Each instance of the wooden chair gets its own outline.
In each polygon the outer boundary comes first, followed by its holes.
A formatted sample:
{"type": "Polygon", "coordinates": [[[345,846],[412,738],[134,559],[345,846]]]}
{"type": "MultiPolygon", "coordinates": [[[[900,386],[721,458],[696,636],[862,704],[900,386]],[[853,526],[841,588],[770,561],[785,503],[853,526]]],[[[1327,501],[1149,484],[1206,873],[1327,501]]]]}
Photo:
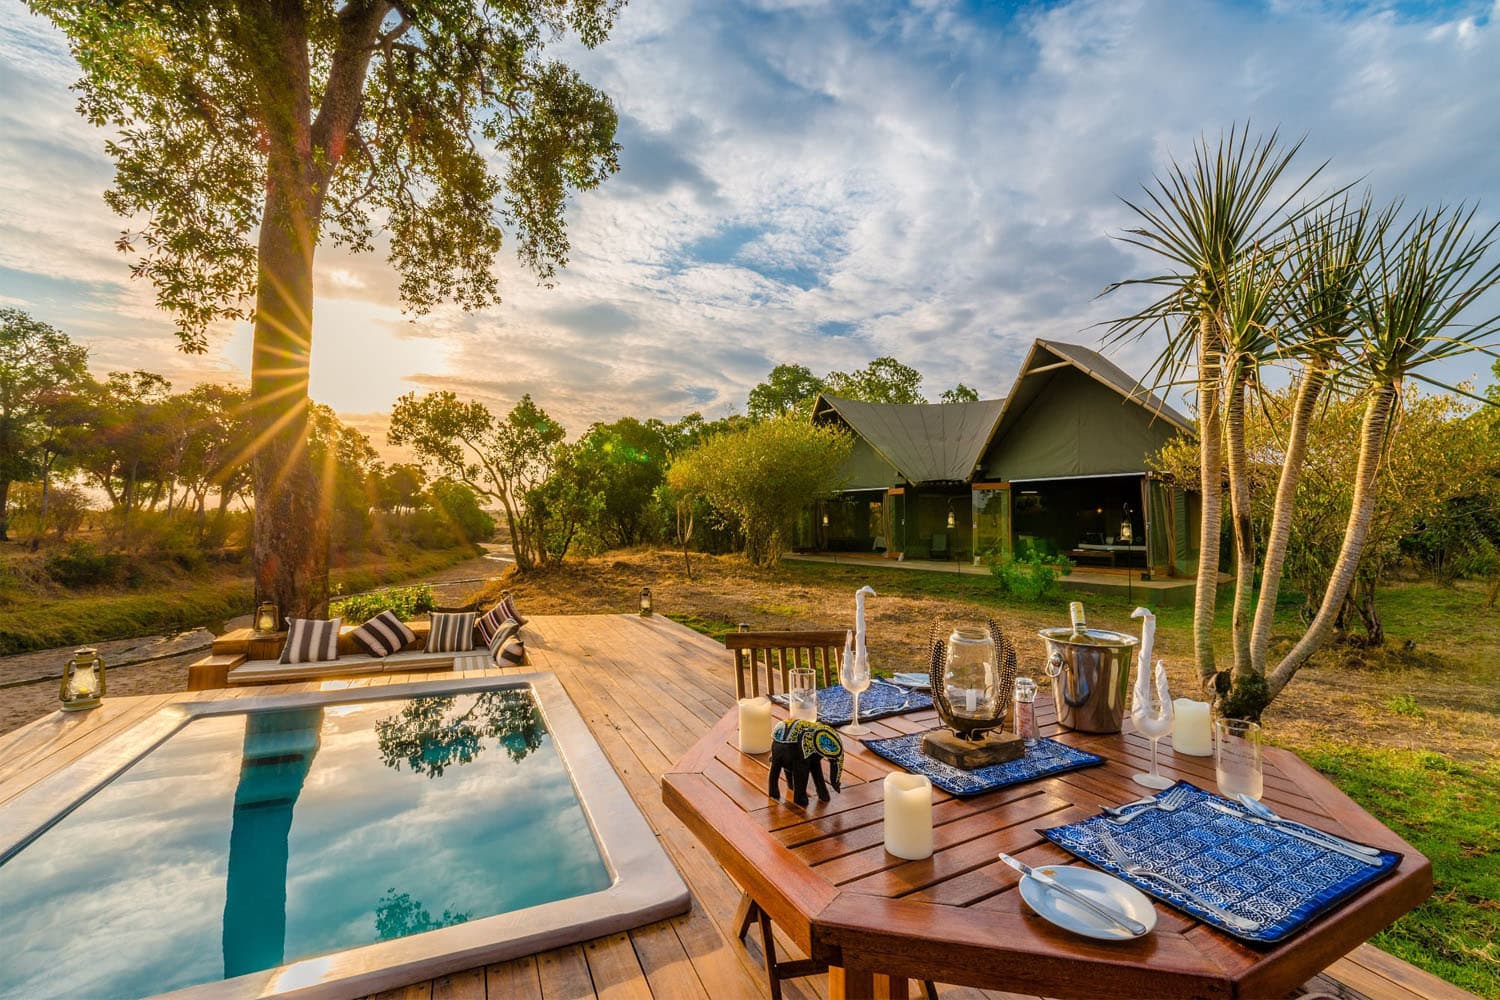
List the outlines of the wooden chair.
{"type": "MultiPolygon", "coordinates": [[[[836,629],[815,630],[739,631],[725,635],[725,647],[733,652],[735,660],[735,685],[737,698],[768,696],[789,690],[791,670],[802,666],[815,671],[818,687],[837,685],[840,658],[847,631],[836,629]]],[[[778,961],[770,916],[744,891],[735,916],[739,939],[744,942],[753,924],[760,928],[771,1000],[782,1000],[781,980],[825,973],[828,966],[814,960],[778,961]]],[[[936,1000],[936,990],[930,981],[923,984],[928,997],[936,1000]]]]}
{"type": "Polygon", "coordinates": [[[846,638],[846,631],[837,629],[794,631],[740,631],[725,635],[725,646],[734,653],[736,698],[767,696],[788,690],[790,671],[800,666],[812,668],[818,676],[818,687],[838,684],[839,657],[846,638]]]}

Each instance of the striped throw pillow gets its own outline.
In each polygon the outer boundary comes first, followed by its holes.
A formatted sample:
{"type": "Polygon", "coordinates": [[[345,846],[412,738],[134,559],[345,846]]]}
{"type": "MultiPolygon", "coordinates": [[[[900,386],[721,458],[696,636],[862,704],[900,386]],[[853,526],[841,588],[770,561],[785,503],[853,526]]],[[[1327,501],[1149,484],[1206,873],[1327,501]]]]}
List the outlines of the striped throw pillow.
{"type": "Polygon", "coordinates": [[[517,609],[513,595],[508,591],[504,591],[501,600],[496,608],[511,619],[517,622],[518,626],[524,626],[528,619],[522,616],[517,609]]]}
{"type": "Polygon", "coordinates": [[[473,651],[474,647],[474,627],[476,616],[474,612],[451,613],[433,612],[430,616],[430,632],[425,650],[429,653],[448,653],[473,651]]]}
{"type": "Polygon", "coordinates": [[[493,651],[494,662],[500,666],[509,666],[520,665],[525,662],[525,644],[517,635],[512,635],[501,643],[493,651]]]}
{"type": "Polygon", "coordinates": [[[515,621],[507,620],[497,630],[485,637],[483,625],[476,625],[485,641],[487,646],[497,663],[499,663],[499,653],[506,643],[514,639],[520,626],[515,621]]]}
{"type": "Polygon", "coordinates": [[[502,601],[490,610],[476,619],[475,625],[480,640],[493,649],[495,637],[509,624],[514,625],[519,630],[521,622],[509,616],[502,601]]]}
{"type": "Polygon", "coordinates": [[[280,658],[281,664],[295,664],[332,661],[338,659],[338,639],[343,619],[339,617],[328,620],[286,619],[289,627],[288,636],[280,658]]]}
{"type": "Polygon", "coordinates": [[[385,657],[401,650],[416,638],[416,634],[402,622],[394,611],[387,610],[367,621],[349,635],[353,642],[368,654],[375,657],[385,657]]]}

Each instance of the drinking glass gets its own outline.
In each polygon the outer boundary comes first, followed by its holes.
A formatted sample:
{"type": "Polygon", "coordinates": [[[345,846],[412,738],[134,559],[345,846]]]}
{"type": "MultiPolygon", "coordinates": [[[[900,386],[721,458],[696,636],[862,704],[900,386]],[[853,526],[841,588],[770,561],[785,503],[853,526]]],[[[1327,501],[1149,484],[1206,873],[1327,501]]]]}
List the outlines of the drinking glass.
{"type": "Polygon", "coordinates": [[[1216,740],[1215,757],[1218,789],[1226,798],[1234,799],[1242,793],[1258,800],[1263,795],[1262,730],[1258,723],[1246,720],[1222,718],[1215,722],[1216,740]]]}
{"type": "Polygon", "coordinates": [[[788,705],[790,718],[816,721],[818,716],[818,702],[817,679],[815,671],[809,668],[797,668],[789,671],[788,705]]]}
{"type": "Polygon", "coordinates": [[[867,735],[871,730],[859,724],[859,707],[861,694],[871,686],[871,675],[868,659],[858,655],[841,657],[839,675],[840,683],[852,696],[852,715],[850,724],[842,727],[841,731],[852,736],[867,735]]]}
{"type": "Polygon", "coordinates": [[[1035,702],[1038,691],[1038,685],[1032,677],[1023,676],[1015,678],[1014,687],[1014,719],[1015,733],[1029,744],[1041,738],[1035,715],[1035,702]]]}

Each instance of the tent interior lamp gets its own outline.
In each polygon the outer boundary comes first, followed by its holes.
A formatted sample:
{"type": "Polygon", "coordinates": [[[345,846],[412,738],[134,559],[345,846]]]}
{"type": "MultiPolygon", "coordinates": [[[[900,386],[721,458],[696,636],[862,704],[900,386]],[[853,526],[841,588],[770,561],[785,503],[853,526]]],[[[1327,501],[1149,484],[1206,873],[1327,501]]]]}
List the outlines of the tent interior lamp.
{"type": "Polygon", "coordinates": [[[60,708],[64,711],[82,711],[98,707],[105,693],[105,665],[94,647],[83,647],[76,650],[65,666],[60,687],[60,708]]]}
{"type": "Polygon", "coordinates": [[[1130,516],[1130,507],[1127,503],[1124,507],[1124,516],[1120,528],[1119,536],[1122,543],[1128,545],[1133,542],[1133,526],[1130,516]]]}

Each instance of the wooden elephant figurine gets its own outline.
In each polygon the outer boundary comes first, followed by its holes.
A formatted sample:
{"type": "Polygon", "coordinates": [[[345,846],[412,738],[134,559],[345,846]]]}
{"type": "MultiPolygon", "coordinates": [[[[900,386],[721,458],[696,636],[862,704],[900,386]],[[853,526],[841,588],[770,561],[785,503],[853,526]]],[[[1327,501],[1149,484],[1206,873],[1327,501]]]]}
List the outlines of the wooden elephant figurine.
{"type": "Polygon", "coordinates": [[[844,755],[841,739],[833,728],[823,723],[804,720],[787,720],[778,724],[774,731],[770,754],[771,766],[769,782],[769,797],[780,799],[780,773],[786,769],[788,783],[795,805],[806,807],[809,803],[807,788],[809,777],[814,781],[820,801],[830,801],[830,795],[823,775],[822,760],[829,760],[829,782],[835,791],[839,791],[844,755]]]}

